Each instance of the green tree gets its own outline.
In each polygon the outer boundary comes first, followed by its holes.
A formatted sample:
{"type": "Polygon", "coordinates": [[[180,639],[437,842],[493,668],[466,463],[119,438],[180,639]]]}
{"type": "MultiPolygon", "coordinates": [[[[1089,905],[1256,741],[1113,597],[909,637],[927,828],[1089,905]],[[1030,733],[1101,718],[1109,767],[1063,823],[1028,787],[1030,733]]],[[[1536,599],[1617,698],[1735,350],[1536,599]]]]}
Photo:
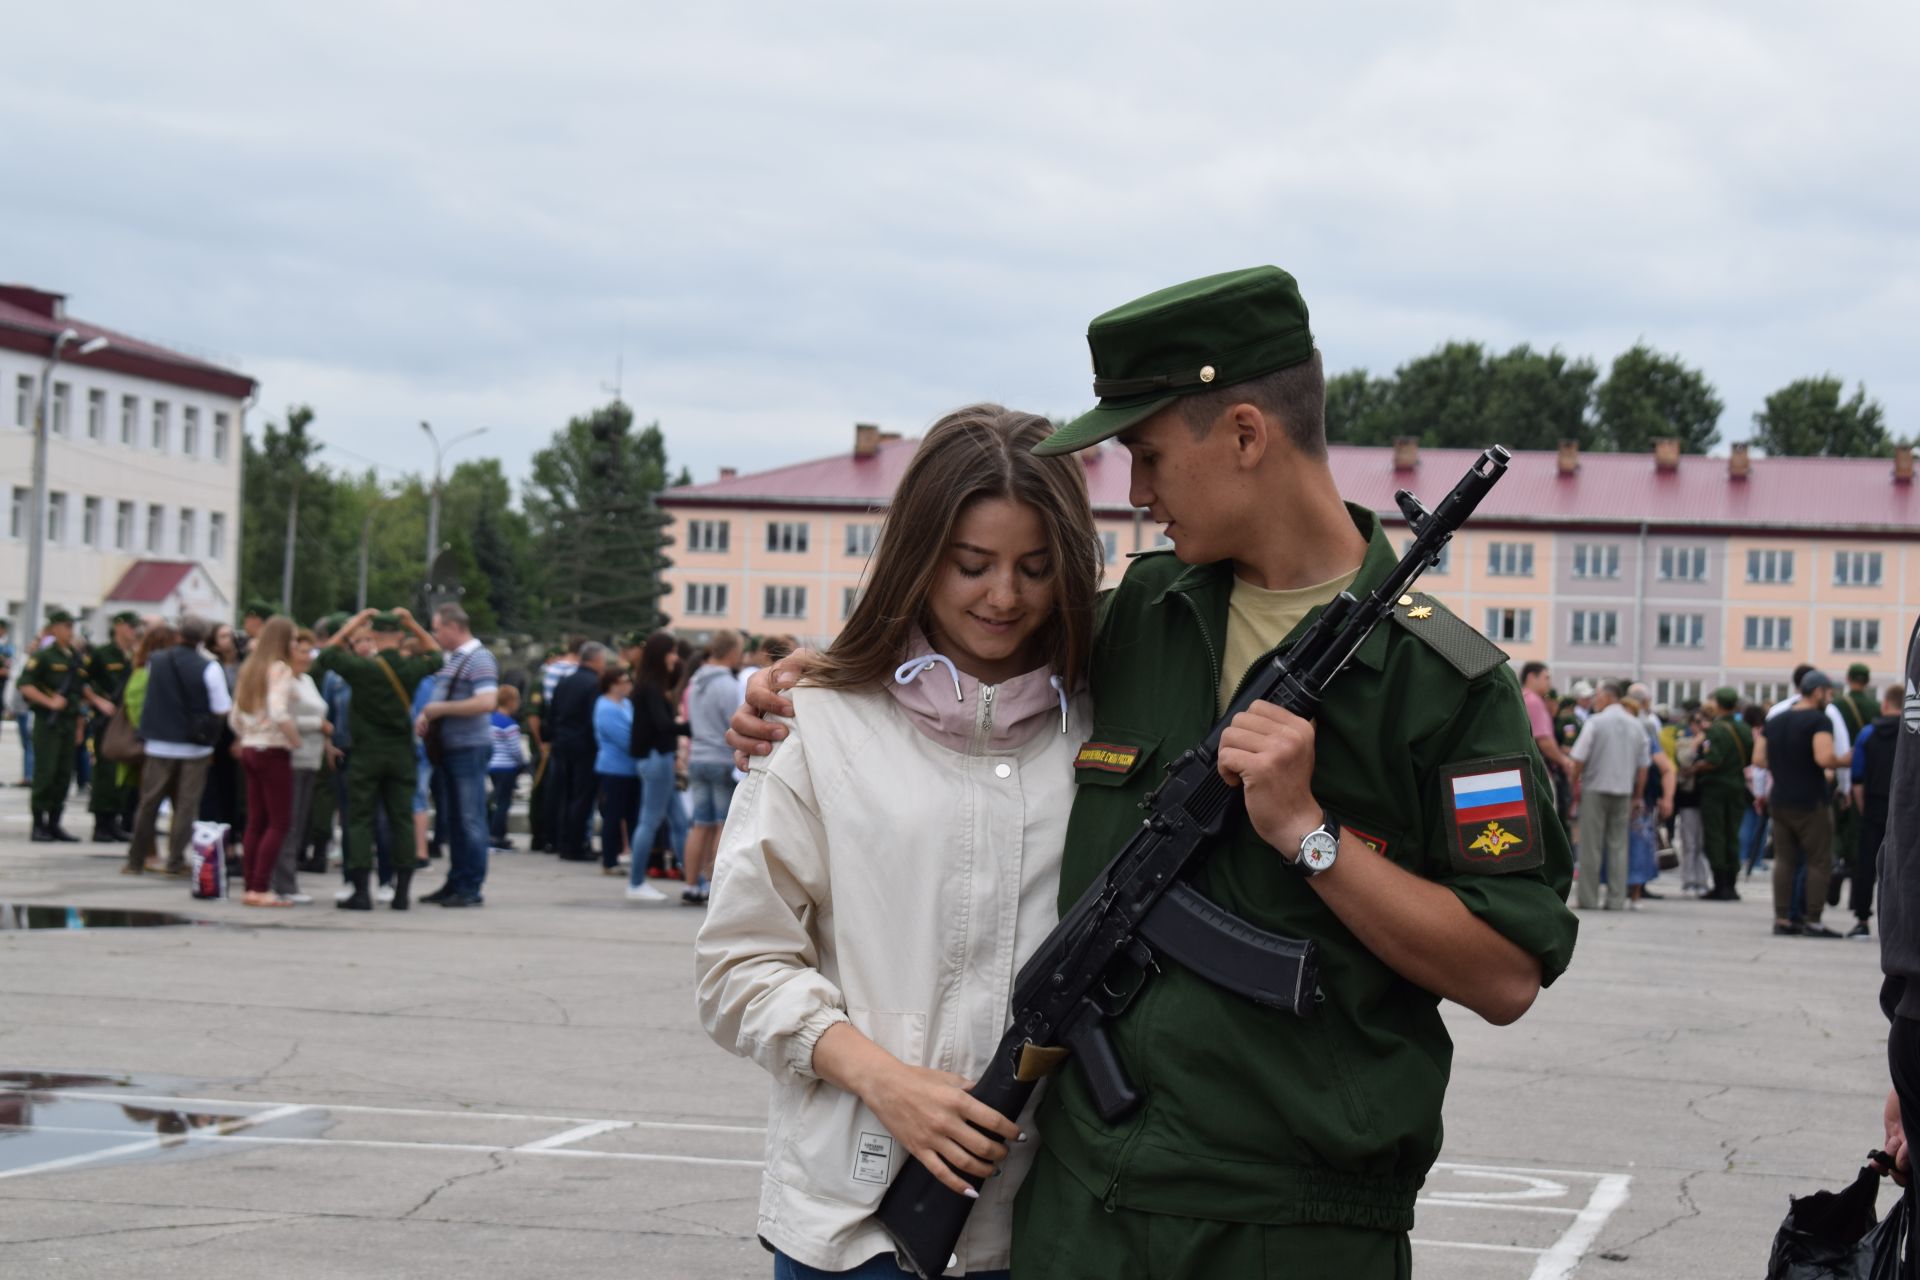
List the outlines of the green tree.
{"type": "Polygon", "coordinates": [[[291,595],[294,617],[313,618],[330,609],[338,588],[339,564],[329,540],[337,497],[326,469],[315,462],[323,447],[310,430],[315,414],[308,405],[289,406],[284,428],[271,421],[265,423],[258,446],[250,434],[243,439],[243,504],[241,524],[239,604],[255,597],[281,601],[290,509],[298,499],[294,530],[294,572],[291,595]]]}
{"type": "Polygon", "coordinates": [[[1768,396],[1762,409],[1753,415],[1754,427],[1752,442],[1774,456],[1868,457],[1889,455],[1895,442],[1885,426],[1883,407],[1867,397],[1863,385],[1857,385],[1853,397],[1842,401],[1843,381],[1830,376],[1798,379],[1768,396]]]}
{"type": "Polygon", "coordinates": [[[1599,447],[1624,452],[1650,452],[1656,438],[1679,438],[1684,453],[1704,454],[1721,439],[1716,425],[1725,406],[1704,374],[1687,366],[1677,357],[1657,352],[1642,341],[1615,358],[1607,377],[1594,391],[1594,405],[1599,447]]]}
{"type": "Polygon", "coordinates": [[[659,573],[670,563],[663,554],[665,517],[652,501],[664,484],[667,468],[664,439],[656,422],[635,433],[631,408],[619,400],[571,420],[533,460],[532,478],[525,491],[526,511],[539,540],[539,560],[547,579],[547,623],[550,628],[601,637],[666,625],[658,603],[664,592],[659,573]]]}
{"type": "Polygon", "coordinates": [[[1379,417],[1391,412],[1394,384],[1391,379],[1374,378],[1364,369],[1352,369],[1329,379],[1326,386],[1325,422],[1327,439],[1334,443],[1379,443],[1392,433],[1381,426],[1379,417]]]}
{"type": "Polygon", "coordinates": [[[1495,442],[1522,449],[1551,449],[1563,438],[1590,444],[1595,433],[1588,412],[1598,368],[1589,359],[1570,359],[1556,349],[1541,354],[1523,343],[1502,354],[1490,354],[1477,342],[1449,341],[1431,353],[1402,364],[1390,380],[1368,379],[1362,370],[1339,376],[1329,388],[1330,437],[1360,444],[1384,445],[1401,436],[1411,436],[1430,446],[1480,449],[1495,442]]]}

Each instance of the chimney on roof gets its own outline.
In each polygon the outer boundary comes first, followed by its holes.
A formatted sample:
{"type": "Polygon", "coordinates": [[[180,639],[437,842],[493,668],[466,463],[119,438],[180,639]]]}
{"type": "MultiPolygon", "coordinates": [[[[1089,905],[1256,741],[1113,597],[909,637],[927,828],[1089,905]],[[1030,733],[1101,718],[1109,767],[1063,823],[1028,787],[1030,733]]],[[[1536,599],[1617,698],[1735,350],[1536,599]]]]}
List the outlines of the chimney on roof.
{"type": "Polygon", "coordinates": [[[1677,438],[1665,437],[1654,440],[1654,458],[1656,469],[1662,472],[1676,472],[1680,463],[1681,451],[1680,442],[1677,438]]]}
{"type": "Polygon", "coordinates": [[[880,432],[879,439],[880,443],[884,444],[899,441],[902,437],[902,433],[898,431],[886,431],[884,430],[880,432]]]}
{"type": "Polygon", "coordinates": [[[881,430],[876,424],[856,423],[853,456],[857,458],[867,458],[876,455],[881,439],[881,430]]]}
{"type": "Polygon", "coordinates": [[[1910,444],[1900,444],[1895,447],[1894,454],[1893,478],[1896,483],[1909,484],[1913,482],[1914,466],[1914,446],[1910,444]]]}
{"type": "Polygon", "coordinates": [[[718,477],[720,481],[726,481],[734,479],[738,477],[738,471],[736,467],[728,466],[723,466],[719,468],[718,477]]]}
{"type": "Polygon", "coordinates": [[[1568,476],[1575,474],[1580,468],[1579,448],[1577,440],[1565,439],[1558,443],[1557,470],[1559,475],[1568,476]]]}
{"type": "Polygon", "coordinates": [[[23,285],[0,284],[0,300],[55,321],[63,320],[65,295],[37,289],[23,285]]]}
{"type": "Polygon", "coordinates": [[[1418,465],[1419,441],[1417,437],[1403,436],[1394,438],[1392,449],[1392,463],[1394,471],[1404,471],[1416,469],[1418,465]]]}
{"type": "Polygon", "coordinates": [[[1750,446],[1748,442],[1737,442],[1730,445],[1729,466],[1729,475],[1731,479],[1742,480],[1748,479],[1750,472],[1750,446]]]}

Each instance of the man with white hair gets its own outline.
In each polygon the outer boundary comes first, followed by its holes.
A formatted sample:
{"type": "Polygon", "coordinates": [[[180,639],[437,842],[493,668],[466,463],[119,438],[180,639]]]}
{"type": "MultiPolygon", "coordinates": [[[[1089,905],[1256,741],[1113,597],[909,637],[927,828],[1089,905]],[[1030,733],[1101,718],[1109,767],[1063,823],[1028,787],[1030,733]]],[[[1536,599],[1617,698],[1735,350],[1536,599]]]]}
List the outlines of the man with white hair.
{"type": "Polygon", "coordinates": [[[1651,758],[1649,738],[1638,719],[1619,702],[1625,691],[1617,681],[1605,681],[1596,692],[1592,711],[1570,753],[1576,782],[1581,784],[1580,838],[1576,901],[1581,910],[1590,910],[1600,905],[1598,892],[1603,860],[1607,882],[1606,910],[1626,909],[1629,821],[1640,806],[1651,758]]]}

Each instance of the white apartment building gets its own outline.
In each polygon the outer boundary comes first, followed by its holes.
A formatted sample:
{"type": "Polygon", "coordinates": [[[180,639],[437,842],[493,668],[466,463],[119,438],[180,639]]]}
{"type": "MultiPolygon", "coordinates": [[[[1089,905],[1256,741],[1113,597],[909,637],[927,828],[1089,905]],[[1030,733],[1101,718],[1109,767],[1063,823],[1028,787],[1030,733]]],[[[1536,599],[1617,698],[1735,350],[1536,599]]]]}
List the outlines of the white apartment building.
{"type": "Polygon", "coordinates": [[[48,378],[48,496],[42,603],[71,609],[89,636],[103,636],[107,628],[101,605],[130,571],[144,564],[195,566],[230,612],[237,595],[243,417],[257,390],[252,378],[66,314],[65,296],[22,285],[0,284],[0,484],[5,485],[6,520],[0,527],[0,600],[19,637],[29,636],[41,620],[24,618],[32,505],[32,448],[43,377],[48,378]],[[49,375],[49,361],[60,333],[74,332],[49,375]],[[106,346],[82,356],[78,349],[96,338],[106,346]]]}

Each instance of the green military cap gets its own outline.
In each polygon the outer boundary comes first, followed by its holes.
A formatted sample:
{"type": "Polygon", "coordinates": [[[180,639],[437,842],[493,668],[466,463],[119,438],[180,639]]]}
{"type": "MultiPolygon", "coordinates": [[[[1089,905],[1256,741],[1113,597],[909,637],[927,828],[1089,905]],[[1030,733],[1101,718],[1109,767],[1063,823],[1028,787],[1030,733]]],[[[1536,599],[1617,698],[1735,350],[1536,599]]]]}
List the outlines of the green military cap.
{"type": "Polygon", "coordinates": [[[337,611],[326,615],[321,619],[320,626],[330,634],[337,632],[343,628],[352,616],[344,611],[337,611]]]}
{"type": "Polygon", "coordinates": [[[1846,675],[1848,680],[1855,683],[1865,682],[1871,679],[1871,669],[1866,664],[1857,662],[1850,665],[1847,669],[1846,675]]]}
{"type": "Polygon", "coordinates": [[[378,632],[399,632],[403,630],[403,624],[396,613],[389,611],[374,613],[370,623],[371,630],[378,632]]]}
{"type": "Polygon", "coordinates": [[[1212,391],[1305,362],[1314,351],[1307,310],[1294,277],[1275,266],[1262,266],[1197,279],[1150,294],[1094,318],[1086,334],[1093,358],[1096,407],[1053,433],[1033,450],[1038,455],[1062,454],[1086,448],[1138,424],[1183,396],[1212,391]]]}
{"type": "Polygon", "coordinates": [[[257,597],[247,603],[243,612],[243,617],[258,617],[262,619],[271,618],[278,611],[276,605],[257,597]]]}
{"type": "Polygon", "coordinates": [[[110,621],[114,624],[125,624],[131,626],[137,626],[141,624],[141,616],[133,610],[123,610],[113,615],[110,621]]]}
{"type": "Polygon", "coordinates": [[[1737,691],[1729,686],[1722,686],[1713,691],[1712,698],[1722,709],[1731,710],[1737,707],[1739,699],[1737,691]]]}
{"type": "Polygon", "coordinates": [[[51,626],[74,623],[74,616],[67,610],[57,606],[51,606],[46,609],[46,625],[51,626]]]}

